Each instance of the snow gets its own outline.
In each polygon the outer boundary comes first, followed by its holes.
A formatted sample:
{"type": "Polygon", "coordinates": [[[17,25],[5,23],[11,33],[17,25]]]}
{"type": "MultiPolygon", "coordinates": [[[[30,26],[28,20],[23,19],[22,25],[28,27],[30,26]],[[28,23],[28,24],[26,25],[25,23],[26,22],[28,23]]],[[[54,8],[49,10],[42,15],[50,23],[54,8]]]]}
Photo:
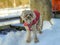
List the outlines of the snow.
{"type": "Polygon", "coordinates": [[[51,20],[53,24],[54,25],[50,25],[50,23],[46,21],[44,21],[44,25],[42,31],[44,33],[40,34],[38,32],[37,36],[38,35],[39,42],[38,43],[34,43],[33,37],[33,33],[31,31],[32,35],[32,41],[30,43],[26,43],[25,39],[26,41],[26,31],[22,31],[24,30],[15,32],[12,31],[10,32],[6,35],[0,35],[0,45],[60,45],[60,24],[59,26],[60,22],[60,19],[53,19],[51,20]]]}
{"type": "Polygon", "coordinates": [[[15,24],[20,23],[20,20],[19,22],[20,19],[14,19],[12,20],[7,21],[3,22],[0,22],[0,26],[6,25],[15,24]]]}

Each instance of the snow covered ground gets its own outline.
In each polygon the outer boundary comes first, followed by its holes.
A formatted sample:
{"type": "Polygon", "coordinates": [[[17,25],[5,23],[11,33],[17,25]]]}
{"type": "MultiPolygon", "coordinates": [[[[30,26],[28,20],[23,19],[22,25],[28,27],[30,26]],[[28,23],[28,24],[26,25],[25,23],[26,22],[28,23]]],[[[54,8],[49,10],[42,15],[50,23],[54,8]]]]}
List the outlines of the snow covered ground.
{"type": "Polygon", "coordinates": [[[26,36],[26,31],[22,31],[12,32],[13,31],[10,32],[6,35],[0,35],[0,45],[60,45],[60,19],[53,19],[51,20],[53,24],[54,25],[50,25],[49,23],[50,22],[44,21],[44,25],[42,31],[44,32],[41,34],[38,33],[38,37],[39,41],[38,43],[34,43],[33,37],[33,33],[32,35],[32,39],[31,43],[27,43],[25,42],[26,36]]]}

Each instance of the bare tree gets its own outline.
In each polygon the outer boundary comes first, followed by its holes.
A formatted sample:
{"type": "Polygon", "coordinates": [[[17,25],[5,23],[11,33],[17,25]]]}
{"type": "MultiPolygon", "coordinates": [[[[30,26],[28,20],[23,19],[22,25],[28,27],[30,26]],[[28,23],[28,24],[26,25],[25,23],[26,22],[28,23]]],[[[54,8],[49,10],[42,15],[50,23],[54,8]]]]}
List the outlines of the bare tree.
{"type": "Polygon", "coordinates": [[[52,14],[52,8],[50,0],[30,0],[30,8],[33,10],[37,9],[40,13],[42,15],[43,15],[44,20],[49,20],[49,22],[52,14]]]}

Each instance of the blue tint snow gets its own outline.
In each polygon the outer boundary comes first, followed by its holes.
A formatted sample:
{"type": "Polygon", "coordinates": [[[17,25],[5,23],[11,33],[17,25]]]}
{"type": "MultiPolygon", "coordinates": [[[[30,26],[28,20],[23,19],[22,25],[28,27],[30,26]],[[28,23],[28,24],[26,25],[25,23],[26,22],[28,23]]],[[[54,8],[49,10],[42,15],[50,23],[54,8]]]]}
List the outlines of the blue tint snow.
{"type": "MultiPolygon", "coordinates": [[[[6,35],[0,35],[0,45],[60,45],[60,19],[53,19],[51,20],[53,24],[54,25],[49,25],[51,24],[47,21],[44,21],[43,30],[42,28],[43,33],[41,34],[38,33],[37,35],[38,35],[39,42],[38,43],[34,43],[33,37],[33,33],[32,35],[32,39],[31,43],[27,43],[25,42],[26,38],[26,31],[20,31],[14,32],[10,32],[6,35]]],[[[31,33],[32,33],[32,32],[31,31],[31,33]]]]}

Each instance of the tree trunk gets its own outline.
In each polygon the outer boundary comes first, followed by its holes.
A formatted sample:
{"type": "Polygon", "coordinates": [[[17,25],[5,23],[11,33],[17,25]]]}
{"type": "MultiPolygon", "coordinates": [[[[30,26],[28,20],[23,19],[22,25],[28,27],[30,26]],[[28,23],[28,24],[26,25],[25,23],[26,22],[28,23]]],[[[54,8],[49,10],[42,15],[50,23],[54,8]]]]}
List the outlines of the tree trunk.
{"type": "Polygon", "coordinates": [[[32,10],[36,10],[35,9],[39,11],[43,19],[44,17],[44,20],[50,20],[52,15],[52,8],[50,0],[30,0],[30,7],[32,10]]]}

